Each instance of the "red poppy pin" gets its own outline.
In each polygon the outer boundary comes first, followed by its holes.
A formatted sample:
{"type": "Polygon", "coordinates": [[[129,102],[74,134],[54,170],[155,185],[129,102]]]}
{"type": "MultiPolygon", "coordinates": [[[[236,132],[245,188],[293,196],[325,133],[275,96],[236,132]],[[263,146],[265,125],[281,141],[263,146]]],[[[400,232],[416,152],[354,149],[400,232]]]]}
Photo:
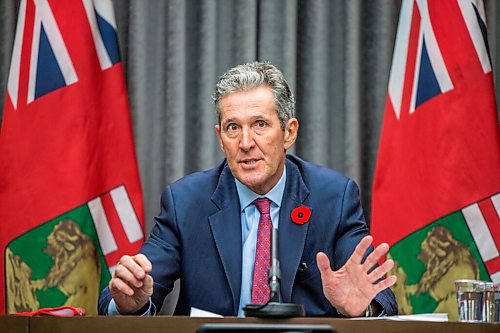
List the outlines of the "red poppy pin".
{"type": "Polygon", "coordinates": [[[309,220],[311,216],[311,211],[309,207],[303,205],[297,207],[292,210],[291,214],[291,218],[293,223],[301,225],[307,223],[309,220]]]}

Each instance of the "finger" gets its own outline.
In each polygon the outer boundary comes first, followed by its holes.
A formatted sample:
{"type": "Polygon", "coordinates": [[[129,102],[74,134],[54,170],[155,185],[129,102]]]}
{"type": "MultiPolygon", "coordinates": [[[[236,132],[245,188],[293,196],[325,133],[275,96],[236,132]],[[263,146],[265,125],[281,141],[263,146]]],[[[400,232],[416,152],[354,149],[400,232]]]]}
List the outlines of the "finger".
{"type": "Polygon", "coordinates": [[[154,281],[151,275],[147,275],[145,279],[144,280],[144,286],[143,288],[148,295],[151,296],[152,294],[154,281]]]}
{"type": "Polygon", "coordinates": [[[125,266],[120,263],[116,265],[114,273],[114,277],[120,279],[124,282],[131,286],[138,288],[142,287],[143,284],[142,279],[137,279],[135,275],[125,266]]]}
{"type": "Polygon", "coordinates": [[[394,275],[392,275],[374,285],[376,288],[377,289],[376,293],[378,293],[383,290],[387,288],[392,287],[397,281],[397,277],[394,275]]]}
{"type": "Polygon", "coordinates": [[[368,276],[370,280],[370,281],[375,282],[386,275],[393,267],[395,263],[391,260],[387,260],[381,265],[372,271],[368,276]]]}
{"type": "Polygon", "coordinates": [[[362,259],[364,256],[367,250],[371,244],[373,240],[372,236],[368,235],[363,238],[358,244],[355,249],[350,259],[351,260],[355,263],[357,264],[361,264],[362,259]]]}
{"type": "Polygon", "coordinates": [[[386,243],[382,243],[375,248],[375,250],[370,253],[363,264],[364,269],[366,272],[370,271],[379,260],[382,257],[386,255],[389,250],[389,245],[386,243]]]}
{"type": "Polygon", "coordinates": [[[145,255],[141,253],[138,254],[132,257],[133,261],[134,259],[138,265],[147,273],[151,272],[152,268],[152,264],[151,263],[145,255]]]}
{"type": "Polygon", "coordinates": [[[127,255],[121,257],[119,262],[118,265],[121,265],[129,271],[134,275],[136,279],[141,280],[146,276],[146,272],[139,264],[135,259],[136,256],[132,257],[127,255]]]}
{"type": "Polygon", "coordinates": [[[318,252],[316,258],[317,262],[317,266],[321,274],[322,278],[327,274],[330,272],[331,272],[330,261],[328,257],[325,253],[321,252],[318,252]]]}
{"type": "Polygon", "coordinates": [[[119,278],[112,278],[109,284],[110,293],[113,295],[118,293],[122,293],[128,296],[132,296],[134,295],[134,291],[129,285],[119,278]]]}

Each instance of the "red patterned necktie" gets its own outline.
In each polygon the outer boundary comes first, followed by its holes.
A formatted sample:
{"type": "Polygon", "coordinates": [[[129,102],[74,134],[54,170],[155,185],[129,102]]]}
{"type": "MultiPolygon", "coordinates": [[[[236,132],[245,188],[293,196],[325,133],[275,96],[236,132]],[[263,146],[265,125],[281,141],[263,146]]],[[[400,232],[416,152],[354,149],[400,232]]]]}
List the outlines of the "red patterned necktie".
{"type": "Polygon", "coordinates": [[[260,217],[257,236],[256,250],[252,283],[252,297],[251,299],[253,304],[264,304],[269,300],[270,292],[268,282],[268,273],[270,266],[270,245],[272,225],[270,214],[270,205],[271,201],[267,198],[255,199],[254,204],[261,214],[260,217]]]}

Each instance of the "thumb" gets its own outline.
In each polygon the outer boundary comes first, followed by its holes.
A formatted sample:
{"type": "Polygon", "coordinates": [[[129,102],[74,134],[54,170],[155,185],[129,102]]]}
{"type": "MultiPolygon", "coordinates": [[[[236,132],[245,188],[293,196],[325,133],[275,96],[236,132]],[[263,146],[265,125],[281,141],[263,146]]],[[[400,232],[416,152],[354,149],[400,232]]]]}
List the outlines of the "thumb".
{"type": "Polygon", "coordinates": [[[147,274],[144,280],[142,281],[144,282],[143,289],[146,294],[150,297],[152,295],[153,291],[154,280],[153,279],[151,275],[147,274]]]}
{"type": "Polygon", "coordinates": [[[321,252],[318,252],[316,257],[317,261],[317,265],[320,272],[322,276],[331,272],[330,263],[330,261],[328,257],[325,253],[321,252]]]}

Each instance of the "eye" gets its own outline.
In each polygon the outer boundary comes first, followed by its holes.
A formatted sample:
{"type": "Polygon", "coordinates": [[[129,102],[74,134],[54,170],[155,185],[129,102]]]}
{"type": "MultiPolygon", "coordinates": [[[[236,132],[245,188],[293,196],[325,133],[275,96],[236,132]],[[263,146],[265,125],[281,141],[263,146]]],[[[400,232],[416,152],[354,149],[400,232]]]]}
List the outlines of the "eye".
{"type": "Polygon", "coordinates": [[[259,128],[263,128],[266,127],[266,122],[262,120],[257,121],[256,123],[259,128]]]}
{"type": "Polygon", "coordinates": [[[238,129],[238,125],[234,123],[229,123],[226,127],[226,131],[232,133],[232,132],[236,132],[238,129]]]}

